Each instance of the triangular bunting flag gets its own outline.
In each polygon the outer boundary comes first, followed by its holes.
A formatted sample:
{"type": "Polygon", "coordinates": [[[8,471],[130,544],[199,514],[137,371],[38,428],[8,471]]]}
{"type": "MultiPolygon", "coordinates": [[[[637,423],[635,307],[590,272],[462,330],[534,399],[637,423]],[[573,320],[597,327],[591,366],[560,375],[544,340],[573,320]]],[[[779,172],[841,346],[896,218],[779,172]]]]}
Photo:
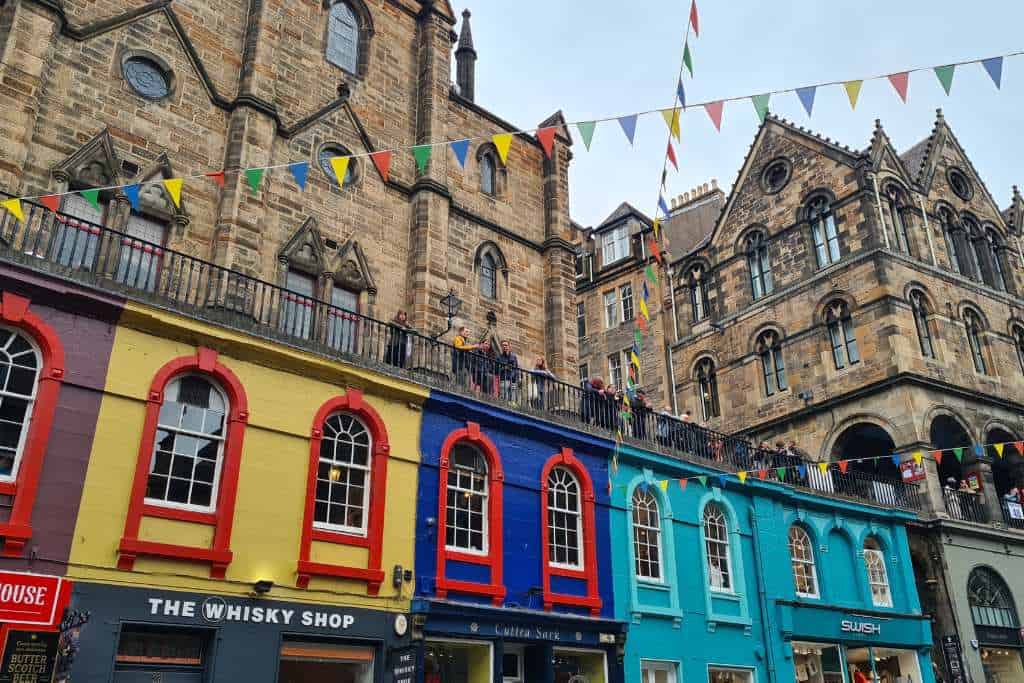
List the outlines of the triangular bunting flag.
{"type": "Polygon", "coordinates": [[[954,75],[955,65],[948,65],[934,67],[934,71],[947,96],[950,94],[951,87],[954,75]]]}
{"type": "Polygon", "coordinates": [[[224,188],[225,182],[225,174],[223,170],[204,174],[204,175],[209,178],[219,186],[219,187],[224,188]]]}
{"type": "Polygon", "coordinates": [[[661,489],[661,490],[667,492],[668,488],[669,481],[667,480],[661,480],[658,482],[661,489]]]}
{"type": "Polygon", "coordinates": [[[61,195],[48,195],[46,196],[40,197],[39,201],[52,212],[58,212],[61,204],[61,195]]]}
{"type": "Polygon", "coordinates": [[[737,472],[737,475],[741,483],[745,483],[746,480],[748,476],[746,471],[741,470],[737,472]]]}
{"type": "Polygon", "coordinates": [[[1005,444],[1003,443],[997,443],[993,445],[993,446],[999,458],[1002,458],[1004,450],[1005,444]]]}
{"type": "Polygon", "coordinates": [[[932,452],[932,454],[934,459],[938,465],[941,465],[942,460],[943,452],[942,450],[936,450],[932,452]]]}
{"type": "Polygon", "coordinates": [[[389,150],[375,152],[370,154],[371,159],[378,171],[381,175],[384,182],[388,182],[390,165],[393,153],[389,150]]]}
{"type": "Polygon", "coordinates": [[[899,73],[888,75],[888,79],[904,103],[907,101],[907,95],[909,76],[909,72],[901,72],[899,73]]]}
{"type": "Polygon", "coordinates": [[[638,348],[642,348],[642,336],[639,330],[634,330],[634,345],[638,348]]]}
{"type": "Polygon", "coordinates": [[[1018,451],[1020,455],[1024,456],[1024,441],[1016,441],[1018,442],[1014,442],[1014,446],[1018,451]]]}
{"type": "Polygon", "coordinates": [[[649,483],[645,481],[640,483],[638,488],[639,488],[642,493],[646,493],[648,491],[649,487],[649,483]]]}
{"type": "Polygon", "coordinates": [[[660,264],[662,257],[660,248],[657,242],[652,239],[649,244],[651,253],[660,264]]]}
{"type": "Polygon", "coordinates": [[[455,155],[460,166],[460,167],[464,169],[467,156],[470,145],[470,139],[462,139],[464,140],[451,141],[450,147],[455,155]]]}
{"type": "Polygon", "coordinates": [[[645,301],[648,301],[650,296],[646,280],[642,284],[642,296],[645,301]]]}
{"type": "Polygon", "coordinates": [[[849,464],[849,460],[840,460],[838,464],[839,469],[841,473],[845,475],[847,471],[849,464]]]}
{"type": "Polygon", "coordinates": [[[351,157],[345,156],[330,158],[330,163],[334,172],[339,189],[343,189],[351,157]]]}
{"type": "Polygon", "coordinates": [[[725,488],[727,481],[727,476],[724,474],[720,474],[719,476],[718,474],[719,485],[721,488],[725,488]]]}
{"type": "Polygon", "coordinates": [[[797,87],[796,92],[800,101],[808,115],[810,117],[812,114],[816,90],[816,86],[808,86],[810,87],[798,88],[797,87]]]}
{"type": "Polygon", "coordinates": [[[716,130],[720,132],[724,103],[723,101],[705,103],[704,107],[715,126],[716,130]]]}
{"type": "Polygon", "coordinates": [[[641,315],[638,315],[636,319],[636,323],[639,328],[645,333],[647,332],[647,323],[641,315]]]}
{"type": "Polygon", "coordinates": [[[557,131],[557,127],[547,127],[536,130],[536,136],[542,147],[547,158],[550,158],[553,150],[554,137],[557,131]]]}
{"type": "Polygon", "coordinates": [[[824,474],[828,471],[829,465],[829,463],[825,462],[819,462],[818,467],[821,473],[824,474]]]}
{"type": "Polygon", "coordinates": [[[637,354],[636,353],[631,351],[631,360],[632,364],[638,368],[639,368],[640,364],[640,360],[637,354]]]}
{"type": "Polygon", "coordinates": [[[680,121],[680,108],[676,107],[671,109],[664,109],[660,111],[672,136],[679,142],[681,136],[680,121]]]}
{"type": "Polygon", "coordinates": [[[764,481],[765,481],[768,475],[768,471],[765,469],[760,469],[757,473],[759,480],[764,481]]]}
{"type": "Polygon", "coordinates": [[[751,100],[761,123],[763,123],[766,117],[768,110],[770,94],[752,95],[751,100]]]}
{"type": "Polygon", "coordinates": [[[649,321],[650,317],[648,309],[646,302],[641,298],[638,303],[639,303],[639,307],[641,314],[644,319],[649,321]]]}
{"type": "Polygon", "coordinates": [[[507,162],[508,155],[513,135],[510,133],[500,133],[492,136],[492,141],[496,148],[503,165],[508,163],[507,162]]]}
{"type": "Polygon", "coordinates": [[[688,480],[684,478],[680,478],[678,481],[680,489],[685,491],[688,481],[688,480]]]}
{"type": "Polygon", "coordinates": [[[953,449],[954,453],[955,456],[958,461],[958,462],[962,462],[963,452],[964,449],[962,447],[958,447],[953,449]]]}
{"type": "Polygon", "coordinates": [[[891,461],[892,461],[894,465],[898,467],[900,464],[901,459],[899,454],[892,454],[891,457],[891,461]]]}
{"type": "Polygon", "coordinates": [[[587,151],[590,151],[592,141],[596,127],[596,121],[590,121],[588,122],[580,122],[576,124],[582,138],[587,151]]]}
{"type": "MultiPolygon", "coordinates": [[[[433,147],[428,144],[412,147],[412,153],[414,157],[419,174],[425,173],[427,164],[431,156],[433,147]]],[[[502,160],[504,164],[505,157],[503,155],[502,160]]]]}
{"type": "Polygon", "coordinates": [[[668,216],[670,212],[667,202],[665,200],[663,195],[659,195],[658,202],[658,206],[665,216],[668,216]]]}
{"type": "Polygon", "coordinates": [[[258,193],[261,182],[265,172],[265,169],[261,168],[254,168],[252,169],[246,169],[244,172],[248,183],[251,189],[254,194],[258,193]]]}
{"type": "Polygon", "coordinates": [[[181,193],[184,179],[176,178],[164,179],[163,182],[164,187],[174,203],[175,207],[180,208],[181,198],[181,193]]]}
{"type": "Polygon", "coordinates": [[[776,475],[779,481],[784,481],[787,470],[787,468],[783,467],[777,467],[776,470],[776,475]]]}
{"type": "Polygon", "coordinates": [[[670,141],[667,146],[667,156],[669,160],[677,170],[679,169],[675,153],[670,141]]]}
{"type": "Polygon", "coordinates": [[[677,95],[679,102],[680,106],[685,109],[686,103],[685,91],[682,80],[680,79],[677,85],[677,95]]]}
{"type": "Polygon", "coordinates": [[[851,81],[848,81],[843,84],[850,103],[851,109],[855,109],[859,96],[863,82],[862,80],[855,80],[851,81]]]}
{"type": "Polygon", "coordinates": [[[95,189],[88,190],[83,190],[78,193],[84,198],[97,210],[101,210],[99,202],[99,190],[95,189]]]}
{"type": "Polygon", "coordinates": [[[633,145],[634,141],[637,119],[637,114],[624,116],[617,119],[630,144],[633,145]]]}
{"type": "Polygon", "coordinates": [[[289,169],[296,183],[299,187],[300,191],[304,191],[307,183],[309,167],[309,162],[298,162],[289,165],[289,169]]]}
{"type": "Polygon", "coordinates": [[[1001,88],[1001,81],[1003,62],[1003,56],[982,60],[982,64],[988,74],[991,78],[998,89],[1001,88]]]}
{"type": "Polygon", "coordinates": [[[652,225],[654,238],[657,240],[659,236],[661,222],[660,219],[656,217],[653,221],[652,225]]]}
{"type": "Polygon", "coordinates": [[[690,25],[692,26],[695,36],[699,37],[699,25],[697,9],[695,0],[692,0],[690,12],[689,17],[690,25]]]}
{"type": "Polygon", "coordinates": [[[683,61],[690,74],[691,78],[693,77],[693,71],[692,58],[687,41],[684,45],[683,61]]]}
{"type": "Polygon", "coordinates": [[[982,457],[984,453],[984,449],[983,448],[980,444],[974,444],[974,451],[976,456],[980,458],[982,457]]]}
{"type": "Polygon", "coordinates": [[[0,204],[3,208],[12,215],[20,222],[24,222],[25,219],[20,198],[13,198],[0,202],[0,204]]]}
{"type": "Polygon", "coordinates": [[[923,454],[921,451],[917,451],[912,456],[914,461],[916,465],[921,466],[923,459],[923,454]]]}
{"type": "Polygon", "coordinates": [[[707,487],[707,476],[699,476],[695,478],[700,482],[702,486],[707,487]]]}
{"type": "Polygon", "coordinates": [[[656,285],[658,282],[657,276],[652,265],[648,264],[648,265],[645,269],[645,274],[648,280],[652,285],[656,285]]]}
{"type": "Polygon", "coordinates": [[[137,184],[134,184],[123,187],[123,192],[128,199],[131,207],[133,210],[138,211],[140,207],[140,201],[139,203],[140,195],[141,185],[137,184]]]}
{"type": "Polygon", "coordinates": [[[807,467],[804,465],[798,465],[797,468],[799,477],[801,478],[805,478],[807,473],[807,467]]]}

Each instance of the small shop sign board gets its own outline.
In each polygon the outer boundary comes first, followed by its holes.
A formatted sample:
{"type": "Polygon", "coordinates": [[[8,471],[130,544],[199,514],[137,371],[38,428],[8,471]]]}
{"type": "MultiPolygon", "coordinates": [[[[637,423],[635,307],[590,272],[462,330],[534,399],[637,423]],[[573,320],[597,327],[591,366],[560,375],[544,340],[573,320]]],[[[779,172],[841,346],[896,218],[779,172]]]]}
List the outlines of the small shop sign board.
{"type": "Polygon", "coordinates": [[[966,675],[962,658],[961,645],[958,635],[953,635],[947,635],[942,637],[942,650],[946,665],[950,678],[950,683],[967,683],[966,675]]]}
{"type": "Polygon", "coordinates": [[[50,626],[54,624],[62,581],[61,577],[15,572],[0,572],[0,622],[8,624],[38,626],[50,626]]]}
{"type": "Polygon", "coordinates": [[[13,630],[8,632],[2,661],[0,661],[0,683],[51,683],[57,651],[58,634],[53,632],[18,631],[13,630]]]}
{"type": "Polygon", "coordinates": [[[417,649],[412,647],[395,649],[391,653],[391,666],[393,679],[394,683],[414,683],[417,677],[417,649]]]}

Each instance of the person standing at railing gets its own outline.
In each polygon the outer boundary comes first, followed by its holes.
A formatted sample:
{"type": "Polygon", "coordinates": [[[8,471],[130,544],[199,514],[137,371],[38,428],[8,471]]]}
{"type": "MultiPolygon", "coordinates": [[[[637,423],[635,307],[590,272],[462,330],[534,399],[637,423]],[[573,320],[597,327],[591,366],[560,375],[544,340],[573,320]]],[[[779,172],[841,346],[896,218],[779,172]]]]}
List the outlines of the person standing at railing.
{"type": "Polygon", "coordinates": [[[408,323],[407,311],[399,309],[388,326],[388,340],[385,355],[385,363],[396,367],[404,368],[411,351],[411,328],[408,323]]]}
{"type": "Polygon", "coordinates": [[[957,486],[957,480],[953,477],[948,477],[944,487],[944,495],[947,512],[952,518],[960,520],[964,519],[960,498],[960,492],[957,486]]]}
{"type": "Polygon", "coordinates": [[[502,340],[500,345],[501,351],[496,358],[499,381],[501,399],[514,403],[518,403],[519,370],[517,356],[512,351],[510,340],[502,340]]]}
{"type": "Polygon", "coordinates": [[[600,425],[598,413],[603,402],[603,392],[604,386],[603,379],[597,376],[584,380],[582,386],[583,390],[581,400],[581,418],[584,423],[589,424],[596,420],[600,425]]]}
{"type": "Polygon", "coordinates": [[[471,332],[469,326],[462,326],[453,341],[454,350],[453,355],[453,366],[457,380],[462,384],[471,388],[475,391],[480,389],[477,383],[478,367],[481,359],[477,351],[485,347],[483,343],[473,343],[469,341],[471,332]]]}
{"type": "Polygon", "coordinates": [[[548,403],[546,399],[548,392],[548,386],[556,379],[554,374],[547,368],[545,358],[541,356],[536,359],[534,368],[530,371],[531,375],[531,385],[529,391],[529,397],[531,406],[536,409],[540,410],[544,410],[548,408],[548,403]]]}
{"type": "Polygon", "coordinates": [[[653,412],[647,399],[644,389],[637,389],[635,402],[632,407],[633,434],[637,439],[646,440],[648,431],[647,424],[650,416],[653,412]]]}

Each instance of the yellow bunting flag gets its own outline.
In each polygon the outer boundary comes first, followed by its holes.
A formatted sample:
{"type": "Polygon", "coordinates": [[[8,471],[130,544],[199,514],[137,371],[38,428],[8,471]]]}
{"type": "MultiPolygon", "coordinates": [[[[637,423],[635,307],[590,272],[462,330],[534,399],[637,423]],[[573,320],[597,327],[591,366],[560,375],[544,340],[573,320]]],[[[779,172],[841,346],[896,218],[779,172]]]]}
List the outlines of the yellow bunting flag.
{"type": "Polygon", "coordinates": [[[631,361],[638,369],[640,365],[640,360],[636,353],[632,351],[630,353],[631,361]]]}
{"type": "Polygon", "coordinates": [[[20,199],[18,198],[14,198],[3,201],[0,205],[15,217],[20,222],[24,222],[25,219],[20,199]]]}
{"type": "Polygon", "coordinates": [[[496,148],[503,165],[507,163],[507,159],[513,136],[511,133],[504,133],[500,134],[492,135],[492,141],[496,148]]]}
{"type": "Polygon", "coordinates": [[[737,475],[741,483],[745,483],[745,482],[747,478],[747,472],[741,470],[737,472],[737,475]]]}
{"type": "Polygon", "coordinates": [[[828,471],[829,463],[825,462],[819,462],[818,465],[819,469],[822,474],[824,474],[828,471]]]}
{"type": "Polygon", "coordinates": [[[923,455],[922,451],[917,451],[912,456],[914,461],[916,465],[922,465],[923,455]]]}
{"type": "Polygon", "coordinates": [[[645,301],[641,298],[639,301],[639,306],[641,313],[645,320],[649,321],[650,315],[649,317],[649,312],[645,301]]]}
{"type": "Polygon", "coordinates": [[[164,187],[174,203],[176,207],[180,208],[183,180],[179,178],[174,179],[167,179],[163,180],[164,187]]]}
{"type": "Polygon", "coordinates": [[[340,157],[330,157],[330,163],[335,174],[337,183],[340,189],[343,189],[344,183],[347,173],[350,160],[350,157],[346,156],[340,157]]]}
{"type": "Polygon", "coordinates": [[[999,457],[1002,458],[1005,444],[1001,443],[997,443],[993,445],[999,457]]]}
{"type": "Polygon", "coordinates": [[[863,82],[862,80],[856,80],[852,81],[844,82],[844,87],[851,105],[851,109],[855,109],[859,96],[863,82]]]}
{"type": "Polygon", "coordinates": [[[653,222],[653,231],[655,239],[657,239],[659,235],[660,225],[660,219],[655,218],[653,222]]]}
{"type": "Polygon", "coordinates": [[[673,137],[678,141],[680,141],[681,132],[680,129],[680,108],[677,107],[672,109],[664,109],[660,111],[673,137]]]}
{"type": "Polygon", "coordinates": [[[662,480],[658,482],[660,487],[662,491],[666,491],[667,493],[669,481],[667,480],[662,480]]]}

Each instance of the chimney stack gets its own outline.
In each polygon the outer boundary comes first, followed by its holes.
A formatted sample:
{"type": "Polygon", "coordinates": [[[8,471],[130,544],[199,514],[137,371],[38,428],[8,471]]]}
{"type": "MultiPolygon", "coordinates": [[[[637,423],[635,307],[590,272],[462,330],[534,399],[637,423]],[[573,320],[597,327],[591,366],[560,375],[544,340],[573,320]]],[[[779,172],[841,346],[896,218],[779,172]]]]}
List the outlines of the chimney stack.
{"type": "Polygon", "coordinates": [[[470,24],[470,9],[465,9],[462,14],[463,22],[457,48],[455,53],[456,61],[456,83],[461,96],[470,101],[474,101],[475,91],[475,62],[478,57],[474,47],[470,24]]]}

